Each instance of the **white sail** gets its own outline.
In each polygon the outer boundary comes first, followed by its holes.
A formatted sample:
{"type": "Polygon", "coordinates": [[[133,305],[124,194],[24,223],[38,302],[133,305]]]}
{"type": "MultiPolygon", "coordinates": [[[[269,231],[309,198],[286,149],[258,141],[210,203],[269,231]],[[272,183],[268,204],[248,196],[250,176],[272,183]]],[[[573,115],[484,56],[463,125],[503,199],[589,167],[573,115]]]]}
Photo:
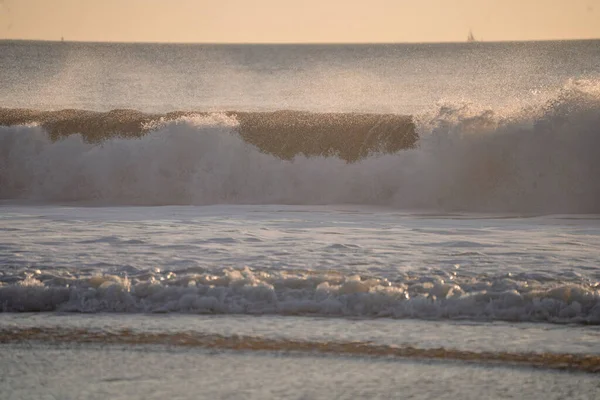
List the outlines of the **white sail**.
{"type": "Polygon", "coordinates": [[[467,40],[469,42],[475,42],[476,40],[473,34],[472,30],[470,30],[468,35],[467,40]]]}

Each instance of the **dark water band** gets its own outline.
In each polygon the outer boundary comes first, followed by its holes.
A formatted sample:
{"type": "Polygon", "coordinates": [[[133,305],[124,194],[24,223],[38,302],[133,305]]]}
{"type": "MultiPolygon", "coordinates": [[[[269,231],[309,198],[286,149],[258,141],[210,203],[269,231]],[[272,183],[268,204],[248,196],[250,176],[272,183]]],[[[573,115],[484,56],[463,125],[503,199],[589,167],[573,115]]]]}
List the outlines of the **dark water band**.
{"type": "Polygon", "coordinates": [[[474,351],[440,348],[429,349],[406,346],[393,346],[376,344],[369,342],[323,342],[286,339],[273,339],[249,336],[227,336],[189,332],[167,333],[148,333],[125,330],[108,332],[83,329],[44,328],[0,329],[0,343],[15,343],[31,341],[59,343],[86,343],[132,345],[164,345],[238,351],[271,351],[288,353],[325,354],[344,356],[365,356],[369,357],[426,360],[444,360],[503,365],[512,365],[557,370],[600,373],[600,355],[545,353],[479,352],[474,351]]]}

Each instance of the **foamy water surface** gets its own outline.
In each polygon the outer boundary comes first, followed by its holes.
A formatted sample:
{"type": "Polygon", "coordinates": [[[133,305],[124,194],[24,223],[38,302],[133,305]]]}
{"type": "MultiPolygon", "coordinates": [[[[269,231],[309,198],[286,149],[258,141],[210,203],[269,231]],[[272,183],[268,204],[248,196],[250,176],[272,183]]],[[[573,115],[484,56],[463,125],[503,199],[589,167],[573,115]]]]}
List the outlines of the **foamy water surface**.
{"type": "Polygon", "coordinates": [[[0,297],[5,311],[64,311],[171,312],[255,314],[295,314],[403,318],[425,318],[599,323],[600,313],[597,272],[600,222],[595,216],[492,216],[469,214],[430,214],[351,206],[308,207],[292,206],[134,207],[4,206],[2,217],[2,283],[0,297]]]}

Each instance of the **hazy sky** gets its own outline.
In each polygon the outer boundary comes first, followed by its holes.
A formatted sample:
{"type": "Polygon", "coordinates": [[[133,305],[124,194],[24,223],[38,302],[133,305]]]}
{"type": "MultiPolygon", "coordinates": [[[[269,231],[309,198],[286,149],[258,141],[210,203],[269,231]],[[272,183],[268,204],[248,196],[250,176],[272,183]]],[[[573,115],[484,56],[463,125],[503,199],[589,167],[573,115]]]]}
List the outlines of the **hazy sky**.
{"type": "Polygon", "coordinates": [[[101,41],[218,42],[409,42],[432,41],[464,41],[470,27],[479,40],[522,40],[600,38],[600,0],[0,0],[0,39],[42,39],[57,40],[64,36],[66,40],[101,41]]]}

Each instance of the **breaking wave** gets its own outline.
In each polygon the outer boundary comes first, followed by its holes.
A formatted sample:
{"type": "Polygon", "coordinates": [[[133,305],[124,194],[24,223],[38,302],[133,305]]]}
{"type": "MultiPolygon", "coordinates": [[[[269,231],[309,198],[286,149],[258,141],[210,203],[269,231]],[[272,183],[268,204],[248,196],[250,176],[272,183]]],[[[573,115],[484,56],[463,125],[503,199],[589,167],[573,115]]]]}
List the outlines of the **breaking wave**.
{"type": "Polygon", "coordinates": [[[219,271],[190,273],[161,272],[157,270],[140,271],[129,276],[105,275],[88,276],[58,275],[38,271],[14,279],[0,287],[0,310],[7,312],[28,312],[51,311],[92,313],[99,312],[229,314],[271,315],[308,315],[342,317],[444,319],[465,319],[469,320],[600,324],[600,289],[597,282],[581,280],[549,280],[534,274],[528,275],[466,278],[433,276],[414,274],[390,280],[373,276],[345,275],[334,272],[302,271],[264,271],[247,268],[241,269],[224,269],[219,271]]]}
{"type": "MultiPolygon", "coordinates": [[[[321,156],[334,156],[350,162],[364,158],[375,152],[384,153],[392,153],[415,146],[417,139],[414,123],[410,117],[391,114],[331,113],[315,113],[295,111],[255,112],[229,112],[219,114],[236,121],[229,127],[245,141],[257,147],[261,151],[283,159],[293,159],[297,154],[310,157],[321,156]]],[[[117,137],[128,138],[138,138],[149,132],[166,128],[172,122],[195,121],[200,130],[220,125],[217,115],[205,113],[177,111],[161,115],[144,113],[134,110],[115,110],[108,112],[99,112],[80,110],[42,111],[26,109],[0,109],[0,125],[8,126],[28,124],[37,124],[43,127],[52,140],[56,141],[74,134],[80,134],[85,142],[98,143],[117,137]]]]}
{"type": "Polygon", "coordinates": [[[151,116],[132,111],[118,111],[102,114],[80,111],[42,112],[3,109],[0,115],[4,127],[0,127],[0,199],[126,205],[245,203],[320,204],[347,203],[383,205],[396,207],[472,211],[558,213],[600,213],[600,85],[593,81],[575,81],[569,83],[544,105],[508,112],[480,110],[468,105],[443,105],[430,114],[412,117],[369,114],[316,114],[286,111],[269,113],[173,113],[161,116],[151,116]]]}

